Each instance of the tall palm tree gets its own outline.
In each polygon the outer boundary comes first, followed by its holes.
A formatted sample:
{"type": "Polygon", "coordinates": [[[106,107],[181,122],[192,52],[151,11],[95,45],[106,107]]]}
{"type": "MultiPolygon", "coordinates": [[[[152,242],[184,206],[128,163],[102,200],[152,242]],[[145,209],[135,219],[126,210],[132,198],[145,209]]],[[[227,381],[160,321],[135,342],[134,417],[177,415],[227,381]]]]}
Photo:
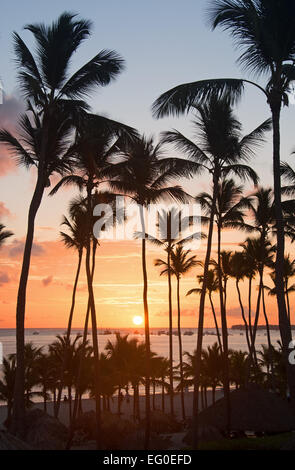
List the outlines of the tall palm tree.
{"type": "Polygon", "coordinates": [[[68,322],[67,334],[67,338],[69,339],[71,332],[73,316],[75,305],[76,294],[78,283],[81,267],[82,262],[83,250],[85,246],[87,234],[85,229],[86,221],[85,213],[83,211],[77,212],[73,216],[69,218],[65,216],[63,218],[62,225],[67,228],[67,232],[60,232],[61,238],[64,244],[68,248],[73,248],[77,250],[78,254],[78,261],[76,273],[73,288],[72,299],[68,322]]]}
{"type": "Polygon", "coordinates": [[[191,250],[185,250],[181,244],[177,244],[170,254],[171,256],[171,264],[163,260],[159,259],[155,260],[155,266],[163,266],[164,268],[161,273],[161,275],[164,274],[168,275],[169,273],[175,276],[177,281],[177,316],[178,320],[177,324],[178,334],[179,349],[180,371],[180,381],[181,401],[182,417],[185,421],[185,414],[184,391],[182,386],[184,377],[183,372],[183,354],[182,349],[181,326],[181,314],[180,291],[180,284],[181,276],[186,274],[194,267],[200,264],[196,259],[196,256],[191,256],[191,250]]]}
{"type": "Polygon", "coordinates": [[[37,166],[37,178],[34,193],[30,204],[26,239],[17,300],[17,364],[14,407],[12,427],[13,432],[23,435],[25,411],[24,402],[24,331],[26,293],[34,231],[35,218],[43,197],[45,188],[50,184],[50,177],[55,173],[61,173],[68,169],[68,159],[64,157],[70,130],[88,107],[83,100],[95,86],[106,86],[122,71],[123,61],[114,51],[104,50],[100,52],[71,76],[69,76],[69,65],[74,54],[85,39],[91,34],[91,22],[77,18],[75,14],[63,13],[52,25],[36,24],[29,24],[24,28],[33,34],[36,44],[36,52],[35,57],[18,34],[14,32],[14,46],[20,85],[25,97],[29,101],[28,110],[30,114],[25,114],[21,119],[22,136],[19,140],[6,130],[0,131],[0,141],[6,144],[19,163],[28,167],[37,166]]]}
{"type": "MultiPolygon", "coordinates": [[[[212,178],[212,209],[209,219],[207,246],[204,267],[204,279],[200,298],[196,365],[194,403],[194,447],[197,447],[198,434],[197,430],[198,410],[198,394],[201,360],[204,318],[204,311],[208,272],[210,260],[215,213],[219,181],[232,173],[243,179],[249,179],[257,183],[257,176],[253,169],[243,163],[253,155],[254,148],[263,141],[263,136],[270,126],[269,120],[263,123],[248,135],[241,137],[241,124],[234,115],[230,102],[226,99],[218,100],[214,97],[205,104],[193,107],[196,114],[194,123],[199,142],[195,143],[177,131],[163,133],[163,142],[174,144],[175,148],[182,151],[190,159],[183,162],[183,167],[191,174],[208,171],[212,178]]],[[[222,324],[224,357],[227,364],[228,339],[226,334],[226,316],[223,307],[221,313],[222,324]]],[[[225,363],[225,395],[228,413],[228,424],[230,421],[228,367],[225,363]]]]}
{"type": "Polygon", "coordinates": [[[162,149],[160,144],[154,145],[153,140],[143,137],[136,140],[131,144],[127,144],[120,154],[121,160],[108,168],[106,173],[111,180],[110,183],[111,188],[124,194],[137,204],[138,206],[142,237],[142,247],[141,251],[142,257],[143,289],[143,301],[145,325],[146,362],[145,379],[145,448],[149,448],[150,434],[150,330],[149,323],[148,292],[148,284],[146,260],[146,231],[145,210],[149,205],[168,198],[181,201],[187,200],[187,194],[178,186],[167,186],[178,174],[178,159],[162,158],[162,149]]]}
{"type": "Polygon", "coordinates": [[[153,105],[154,112],[157,117],[173,114],[185,113],[194,106],[204,102],[212,95],[220,97],[229,95],[232,102],[236,102],[241,96],[246,83],[253,86],[263,94],[271,111],[273,127],[273,161],[275,212],[277,228],[276,281],[280,332],[282,340],[292,404],[295,411],[295,375],[291,365],[288,361],[288,347],[292,337],[288,319],[284,293],[283,266],[285,245],[284,236],[284,226],[281,199],[280,154],[280,120],[282,107],[289,104],[288,95],[291,84],[295,79],[295,32],[293,22],[295,7],[293,0],[211,0],[209,15],[210,23],[213,29],[219,27],[230,32],[237,46],[243,50],[238,62],[258,77],[262,76],[267,78],[267,82],[264,87],[250,80],[229,78],[203,80],[178,86],[161,95],[153,105]]]}
{"type": "Polygon", "coordinates": [[[93,204],[102,203],[108,203],[113,200],[113,195],[99,191],[101,186],[105,181],[104,169],[118,150],[118,146],[127,140],[129,141],[137,136],[137,132],[132,128],[121,123],[92,114],[87,114],[77,127],[76,132],[75,141],[68,151],[71,156],[74,166],[76,170],[74,174],[64,176],[56,185],[53,189],[50,194],[53,195],[62,187],[68,185],[74,185],[86,192],[84,204],[86,219],[86,232],[87,234],[85,246],[86,252],[85,261],[90,313],[92,325],[92,336],[94,355],[94,364],[96,395],[97,444],[98,449],[100,446],[101,406],[100,402],[99,385],[99,349],[97,331],[97,324],[96,309],[93,286],[93,279],[91,265],[91,242],[93,238],[93,214],[94,208],[93,204]],[[98,192],[98,201],[96,202],[94,196],[98,192]]]}
{"type": "Polygon", "coordinates": [[[263,293],[264,283],[264,275],[266,267],[271,267],[273,262],[273,255],[276,249],[271,244],[266,238],[259,236],[261,237],[255,238],[247,238],[245,242],[241,244],[247,257],[251,259],[257,263],[257,271],[259,275],[259,281],[257,303],[255,317],[252,331],[251,350],[250,354],[251,358],[255,358],[255,343],[260,311],[260,305],[263,293]]]}
{"type": "MultiPolygon", "coordinates": [[[[210,303],[214,321],[220,351],[222,351],[222,345],[220,333],[217,318],[213,300],[212,294],[219,291],[219,282],[215,270],[209,268],[208,272],[207,283],[207,290],[210,303]]],[[[202,288],[193,288],[188,291],[186,295],[196,294],[201,295],[202,291],[202,288]]],[[[201,286],[202,285],[204,277],[203,275],[198,275],[197,278],[201,286]]]]}
{"type": "Polygon", "coordinates": [[[249,336],[249,330],[247,320],[246,320],[244,308],[239,285],[239,282],[245,278],[247,272],[245,265],[245,258],[244,253],[240,252],[236,252],[232,254],[230,263],[231,267],[231,275],[235,280],[236,288],[238,295],[239,302],[241,310],[242,317],[245,327],[245,331],[247,344],[250,355],[251,353],[251,342],[249,336]]]}
{"type": "Polygon", "coordinates": [[[10,230],[5,230],[5,226],[4,225],[0,223],[0,247],[4,244],[5,240],[9,238],[13,235],[13,232],[9,231],[10,230]]]}
{"type": "Polygon", "coordinates": [[[148,241],[159,247],[163,247],[167,254],[167,268],[168,290],[169,325],[169,344],[170,378],[170,411],[173,416],[174,412],[174,398],[173,375],[173,329],[172,306],[172,299],[171,268],[171,254],[176,242],[180,241],[181,234],[178,230],[181,224],[182,216],[182,212],[174,207],[168,211],[163,210],[159,215],[158,226],[159,238],[149,235],[147,237],[148,241]]]}
{"type": "MultiPolygon", "coordinates": [[[[67,341],[69,344],[71,334],[73,317],[75,306],[76,294],[83,256],[83,250],[86,244],[87,232],[86,233],[87,220],[85,211],[83,211],[81,206],[77,207],[74,213],[70,214],[70,219],[64,216],[62,224],[68,229],[68,232],[59,232],[64,243],[67,248],[75,248],[78,252],[78,262],[72,295],[72,299],[68,321],[66,336],[67,341]]],[[[64,377],[64,372],[66,368],[66,356],[65,356],[61,365],[61,377],[59,385],[58,394],[55,406],[55,415],[56,419],[58,416],[61,398],[62,390],[64,383],[63,379],[64,377]]],[[[70,209],[75,202],[76,201],[71,201],[70,209]]]]}
{"type": "MultiPolygon", "coordinates": [[[[219,289],[220,307],[222,323],[222,332],[223,340],[228,337],[226,314],[225,301],[224,303],[225,294],[223,291],[223,282],[221,254],[222,230],[228,228],[236,228],[240,229],[244,222],[244,210],[249,204],[248,198],[242,197],[244,187],[236,185],[233,179],[224,179],[218,183],[215,213],[215,221],[217,229],[217,273],[219,289]]],[[[196,199],[204,210],[208,221],[211,211],[212,213],[212,196],[207,193],[201,193],[196,199]]],[[[226,347],[222,349],[224,356],[224,361],[227,365],[224,366],[225,382],[227,384],[228,370],[228,351],[227,340],[226,342],[226,347]]]]}

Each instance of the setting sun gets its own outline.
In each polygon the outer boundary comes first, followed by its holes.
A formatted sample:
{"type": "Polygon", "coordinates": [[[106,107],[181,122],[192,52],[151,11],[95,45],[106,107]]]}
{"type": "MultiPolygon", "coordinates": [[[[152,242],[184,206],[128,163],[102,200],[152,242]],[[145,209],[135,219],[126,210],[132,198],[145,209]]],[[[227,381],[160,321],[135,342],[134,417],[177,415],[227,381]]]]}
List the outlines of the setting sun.
{"type": "Polygon", "coordinates": [[[141,325],[143,322],[143,318],[140,316],[134,316],[133,319],[133,323],[136,325],[141,325]]]}

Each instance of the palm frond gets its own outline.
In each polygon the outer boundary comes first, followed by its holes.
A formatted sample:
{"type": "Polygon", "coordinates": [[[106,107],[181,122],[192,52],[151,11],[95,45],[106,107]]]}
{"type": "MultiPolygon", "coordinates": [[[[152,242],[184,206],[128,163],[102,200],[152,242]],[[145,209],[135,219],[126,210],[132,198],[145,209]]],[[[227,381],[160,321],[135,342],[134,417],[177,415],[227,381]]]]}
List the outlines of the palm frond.
{"type": "Polygon", "coordinates": [[[170,115],[176,115],[187,113],[190,111],[193,106],[197,106],[205,102],[209,99],[213,97],[218,99],[222,99],[226,98],[233,104],[239,100],[244,90],[244,85],[243,80],[237,79],[227,79],[222,78],[218,79],[211,79],[188,83],[177,86],[162,94],[154,103],[152,107],[153,117],[160,118],[170,115]]]}

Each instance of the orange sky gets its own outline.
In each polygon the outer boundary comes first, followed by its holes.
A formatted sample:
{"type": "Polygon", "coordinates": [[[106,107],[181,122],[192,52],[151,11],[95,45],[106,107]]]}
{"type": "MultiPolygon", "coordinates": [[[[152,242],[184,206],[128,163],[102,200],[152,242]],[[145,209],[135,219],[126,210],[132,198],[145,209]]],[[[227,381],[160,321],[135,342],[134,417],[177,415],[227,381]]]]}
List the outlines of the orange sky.
{"type": "MultiPolygon", "coordinates": [[[[97,253],[94,285],[98,322],[100,327],[133,327],[132,319],[134,315],[142,315],[142,282],[140,248],[140,242],[136,241],[116,242],[104,241],[97,253]]],[[[77,257],[75,251],[66,249],[59,241],[41,241],[34,244],[27,298],[26,327],[38,328],[45,327],[65,327],[70,306],[73,282],[77,263],[77,257]]],[[[20,266],[22,257],[23,242],[18,239],[5,245],[1,251],[0,279],[1,299],[0,328],[15,327],[15,304],[20,266]]],[[[152,327],[167,327],[167,278],[159,276],[159,268],[153,267],[153,261],[162,253],[149,245],[148,260],[150,317],[152,327]]],[[[182,316],[183,327],[197,326],[197,318],[198,296],[185,297],[186,291],[196,286],[195,276],[200,272],[200,268],[196,268],[181,280],[182,316]]],[[[73,326],[79,328],[83,325],[87,300],[87,285],[83,266],[78,291],[73,326]]],[[[229,325],[242,323],[240,310],[234,284],[229,282],[228,321],[229,325]]],[[[269,318],[272,323],[277,323],[274,298],[267,298],[269,318]]],[[[224,248],[228,249],[235,248],[229,240],[234,234],[227,233],[224,237],[224,248]]],[[[213,325],[211,309],[207,305],[205,323],[208,327],[213,325]]],[[[196,254],[201,260],[204,254],[205,242],[202,242],[200,249],[196,254]]],[[[246,285],[242,289],[246,306],[246,285]]],[[[176,314],[176,301],[174,288],[174,317],[176,314]]],[[[218,295],[215,295],[216,307],[218,311],[218,295]]]]}

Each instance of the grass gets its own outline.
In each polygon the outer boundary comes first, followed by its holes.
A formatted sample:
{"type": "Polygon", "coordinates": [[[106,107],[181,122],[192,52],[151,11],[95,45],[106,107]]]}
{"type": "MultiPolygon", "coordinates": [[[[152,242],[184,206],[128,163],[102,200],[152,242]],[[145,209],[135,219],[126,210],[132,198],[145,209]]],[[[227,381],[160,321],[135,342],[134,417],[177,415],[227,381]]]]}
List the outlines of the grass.
{"type": "Polygon", "coordinates": [[[292,437],[293,433],[284,433],[277,435],[253,438],[246,438],[216,441],[212,442],[205,442],[200,444],[200,450],[279,450],[284,444],[288,440],[292,437]]]}

